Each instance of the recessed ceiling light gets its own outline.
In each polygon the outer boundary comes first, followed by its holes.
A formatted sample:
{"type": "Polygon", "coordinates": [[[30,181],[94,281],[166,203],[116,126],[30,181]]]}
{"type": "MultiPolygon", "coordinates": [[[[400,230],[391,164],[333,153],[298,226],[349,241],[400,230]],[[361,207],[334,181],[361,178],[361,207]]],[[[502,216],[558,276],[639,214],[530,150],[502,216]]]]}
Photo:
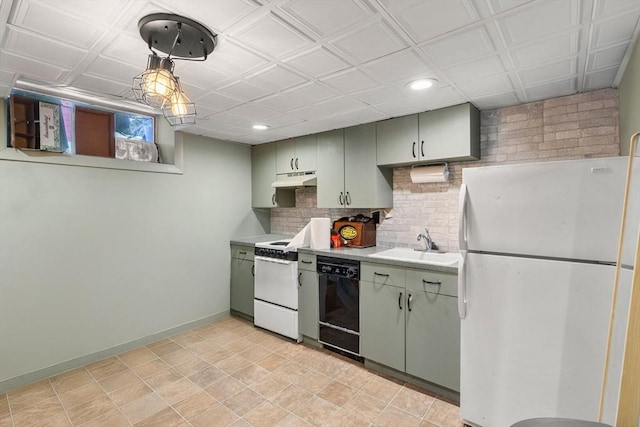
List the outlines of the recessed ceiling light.
{"type": "Polygon", "coordinates": [[[426,79],[420,79],[409,82],[407,85],[410,89],[415,90],[423,90],[432,87],[438,81],[435,79],[428,78],[426,79]]]}
{"type": "Polygon", "coordinates": [[[270,127],[268,125],[260,124],[255,124],[254,126],[253,124],[253,129],[258,130],[266,130],[270,127]]]}

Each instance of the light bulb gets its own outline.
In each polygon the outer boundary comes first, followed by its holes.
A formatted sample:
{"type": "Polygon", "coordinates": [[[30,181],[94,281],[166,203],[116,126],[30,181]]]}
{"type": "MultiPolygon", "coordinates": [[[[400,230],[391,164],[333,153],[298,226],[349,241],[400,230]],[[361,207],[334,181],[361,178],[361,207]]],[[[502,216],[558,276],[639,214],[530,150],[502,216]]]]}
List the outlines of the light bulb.
{"type": "Polygon", "coordinates": [[[154,95],[167,96],[174,90],[175,85],[174,80],[168,71],[164,70],[158,70],[146,75],[144,79],[144,89],[146,93],[154,95]]]}
{"type": "Polygon", "coordinates": [[[172,102],[171,103],[171,111],[174,116],[181,117],[187,115],[187,107],[185,98],[181,92],[178,92],[171,97],[172,102]]]}

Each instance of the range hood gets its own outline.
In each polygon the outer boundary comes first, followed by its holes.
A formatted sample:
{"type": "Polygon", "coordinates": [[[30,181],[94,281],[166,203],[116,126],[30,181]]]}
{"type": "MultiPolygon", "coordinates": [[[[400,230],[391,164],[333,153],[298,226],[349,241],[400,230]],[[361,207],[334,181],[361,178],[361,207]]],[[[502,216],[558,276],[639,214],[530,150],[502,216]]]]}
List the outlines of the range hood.
{"type": "Polygon", "coordinates": [[[317,177],[315,172],[308,172],[304,173],[292,174],[287,174],[277,175],[277,180],[271,184],[272,188],[293,188],[313,186],[317,186],[317,177]]]}

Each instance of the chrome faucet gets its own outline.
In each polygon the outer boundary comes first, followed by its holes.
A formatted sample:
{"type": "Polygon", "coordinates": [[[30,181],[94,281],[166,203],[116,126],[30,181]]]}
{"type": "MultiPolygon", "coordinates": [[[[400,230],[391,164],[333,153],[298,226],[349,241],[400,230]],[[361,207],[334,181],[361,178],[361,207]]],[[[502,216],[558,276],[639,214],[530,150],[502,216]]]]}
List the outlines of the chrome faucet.
{"type": "Polygon", "coordinates": [[[428,230],[425,226],[425,234],[420,233],[417,237],[417,241],[419,241],[424,240],[425,244],[425,249],[423,250],[428,251],[437,250],[437,247],[434,241],[430,235],[428,230]]]}

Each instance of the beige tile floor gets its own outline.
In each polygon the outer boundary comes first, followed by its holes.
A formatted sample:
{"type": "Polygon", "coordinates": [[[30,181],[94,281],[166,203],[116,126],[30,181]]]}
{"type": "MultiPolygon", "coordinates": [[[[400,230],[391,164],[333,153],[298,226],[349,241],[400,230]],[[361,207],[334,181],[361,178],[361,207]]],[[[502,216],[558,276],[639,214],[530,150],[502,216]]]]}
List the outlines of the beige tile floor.
{"type": "Polygon", "coordinates": [[[296,344],[259,329],[240,319],[229,317],[224,319],[94,363],[0,394],[0,427],[47,426],[196,426],[385,426],[458,427],[462,425],[457,407],[429,395],[411,386],[386,379],[367,370],[361,365],[328,352],[296,344]]]}

